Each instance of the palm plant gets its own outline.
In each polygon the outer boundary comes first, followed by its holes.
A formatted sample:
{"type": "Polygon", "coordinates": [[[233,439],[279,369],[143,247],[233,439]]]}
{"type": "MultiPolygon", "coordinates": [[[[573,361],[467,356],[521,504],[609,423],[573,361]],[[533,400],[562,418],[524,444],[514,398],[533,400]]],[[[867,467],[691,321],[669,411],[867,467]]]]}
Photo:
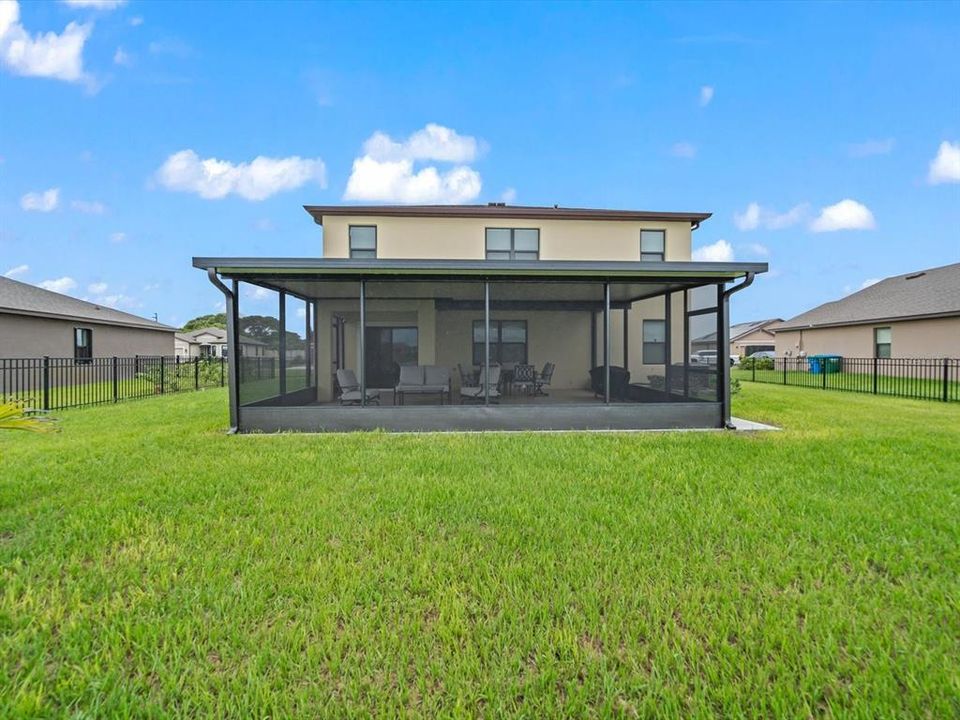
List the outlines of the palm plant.
{"type": "Polygon", "coordinates": [[[36,432],[51,432],[57,430],[53,418],[33,416],[27,414],[23,403],[15,401],[0,403],[0,430],[24,430],[36,432]]]}

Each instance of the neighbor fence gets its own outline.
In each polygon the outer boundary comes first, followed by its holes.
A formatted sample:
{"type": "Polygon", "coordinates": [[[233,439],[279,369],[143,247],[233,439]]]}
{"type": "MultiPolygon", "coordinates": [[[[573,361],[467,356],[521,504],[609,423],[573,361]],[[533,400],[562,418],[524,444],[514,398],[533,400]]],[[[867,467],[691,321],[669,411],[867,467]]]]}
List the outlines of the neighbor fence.
{"type": "Polygon", "coordinates": [[[839,358],[811,363],[809,358],[748,359],[748,366],[734,369],[732,376],[741,380],[831,390],[835,390],[918,399],[938,400],[943,402],[960,401],[960,359],[952,358],[934,359],[912,358],[839,358]]]}
{"type": "Polygon", "coordinates": [[[148,356],[128,357],[60,358],[53,357],[0,359],[0,401],[24,401],[31,409],[50,410],[101,404],[223,386],[227,383],[228,364],[226,358],[191,358],[148,356]]]}

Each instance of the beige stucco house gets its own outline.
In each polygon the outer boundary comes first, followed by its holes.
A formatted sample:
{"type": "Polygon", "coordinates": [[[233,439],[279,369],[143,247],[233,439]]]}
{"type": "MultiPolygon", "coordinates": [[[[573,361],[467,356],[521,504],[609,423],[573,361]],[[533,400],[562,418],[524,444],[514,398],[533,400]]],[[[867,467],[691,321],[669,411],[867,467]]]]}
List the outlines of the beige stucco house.
{"type": "MultiPolygon", "coordinates": [[[[228,342],[226,329],[214,327],[208,327],[190,331],[180,331],[175,334],[175,355],[183,359],[202,358],[228,358],[228,342]]],[[[240,336],[241,354],[247,357],[262,357],[275,356],[276,352],[261,341],[245,336],[240,336]]]]}
{"type": "Polygon", "coordinates": [[[44,289],[0,276],[0,358],[36,358],[41,357],[86,359],[92,357],[171,356],[174,352],[174,328],[125,312],[44,289]]]}
{"type": "Polygon", "coordinates": [[[730,336],[729,355],[744,358],[761,351],[775,351],[775,336],[770,327],[783,321],[779,318],[768,319],[735,324],[730,327],[730,336]]]}
{"type": "Polygon", "coordinates": [[[774,331],[777,356],[795,357],[822,354],[835,354],[850,358],[960,358],[960,262],[949,265],[890,277],[837,301],[827,303],[770,327],[774,331]]]}
{"type": "Polygon", "coordinates": [[[267,294],[283,328],[300,316],[308,360],[291,370],[287,352],[280,348],[281,371],[276,379],[248,378],[242,349],[233,371],[232,418],[237,429],[465,429],[469,428],[719,426],[725,422],[724,364],[690,367],[691,339],[714,333],[726,347],[728,294],[767,269],[765,264],[692,262],[692,234],[710,214],[509,206],[499,203],[479,206],[309,206],[305,208],[322,230],[322,251],[314,258],[194,258],[194,265],[205,270],[228,302],[228,335],[234,343],[240,311],[262,314],[267,294]]]}

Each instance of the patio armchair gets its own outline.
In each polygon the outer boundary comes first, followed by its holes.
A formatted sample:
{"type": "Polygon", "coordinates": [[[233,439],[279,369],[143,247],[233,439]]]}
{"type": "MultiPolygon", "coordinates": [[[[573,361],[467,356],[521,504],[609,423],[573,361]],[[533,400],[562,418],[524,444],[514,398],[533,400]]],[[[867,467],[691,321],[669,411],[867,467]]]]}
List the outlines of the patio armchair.
{"type": "Polygon", "coordinates": [[[536,372],[534,366],[529,364],[522,364],[518,363],[514,367],[510,385],[522,392],[531,393],[534,391],[536,379],[536,372]]]}
{"type": "Polygon", "coordinates": [[[555,368],[555,364],[551,362],[546,362],[542,370],[537,376],[534,385],[534,395],[538,395],[545,396],[549,394],[542,388],[551,386],[552,376],[555,368]]]}
{"type": "MultiPolygon", "coordinates": [[[[361,404],[362,397],[359,383],[353,370],[345,369],[338,369],[336,372],[336,379],[341,391],[338,399],[342,405],[361,404]]],[[[365,393],[367,402],[380,405],[380,394],[379,390],[369,389],[365,393]]]]}
{"type": "Polygon", "coordinates": [[[491,366],[488,370],[488,376],[486,384],[484,383],[483,370],[481,370],[477,386],[466,386],[460,388],[461,403],[470,402],[483,402],[486,396],[486,387],[489,386],[489,396],[491,400],[499,400],[501,394],[498,388],[500,381],[501,370],[499,366],[491,366]]]}

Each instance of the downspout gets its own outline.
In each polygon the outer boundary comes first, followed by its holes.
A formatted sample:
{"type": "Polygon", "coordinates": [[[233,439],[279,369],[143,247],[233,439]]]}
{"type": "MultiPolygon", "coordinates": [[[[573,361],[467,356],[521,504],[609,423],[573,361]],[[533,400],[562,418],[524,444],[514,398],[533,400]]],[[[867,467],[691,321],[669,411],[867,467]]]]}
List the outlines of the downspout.
{"type": "Polygon", "coordinates": [[[729,297],[735,293],[745,289],[753,283],[756,273],[748,272],[741,284],[733,286],[722,293],[722,306],[721,310],[723,319],[717,352],[717,362],[722,364],[722,385],[721,389],[722,397],[722,422],[725,429],[735,429],[731,417],[730,369],[729,348],[729,297]]]}
{"type": "Polygon", "coordinates": [[[234,435],[239,429],[238,413],[239,369],[239,345],[237,331],[236,294],[222,282],[217,274],[216,268],[211,267],[207,269],[208,278],[213,285],[222,292],[225,298],[225,305],[229,351],[228,356],[228,374],[229,378],[228,389],[230,426],[229,433],[234,435]]]}

